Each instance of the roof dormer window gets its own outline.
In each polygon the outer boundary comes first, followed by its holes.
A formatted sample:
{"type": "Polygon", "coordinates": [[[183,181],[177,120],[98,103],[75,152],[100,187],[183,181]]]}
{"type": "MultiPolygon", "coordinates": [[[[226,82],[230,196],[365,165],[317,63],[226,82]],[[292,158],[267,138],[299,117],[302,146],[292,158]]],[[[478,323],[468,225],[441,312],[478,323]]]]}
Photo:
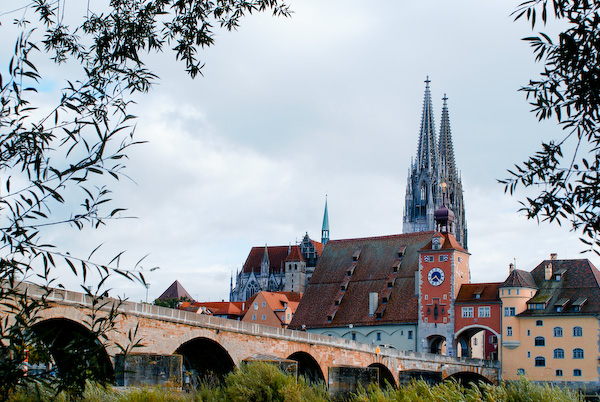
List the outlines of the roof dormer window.
{"type": "Polygon", "coordinates": [[[357,262],[360,256],[361,250],[357,250],[353,255],[352,257],[352,261],[356,262],[356,260],[357,262]]]}
{"type": "Polygon", "coordinates": [[[402,258],[404,255],[406,250],[406,246],[402,246],[398,251],[397,253],[398,257],[398,258],[402,258]]]}

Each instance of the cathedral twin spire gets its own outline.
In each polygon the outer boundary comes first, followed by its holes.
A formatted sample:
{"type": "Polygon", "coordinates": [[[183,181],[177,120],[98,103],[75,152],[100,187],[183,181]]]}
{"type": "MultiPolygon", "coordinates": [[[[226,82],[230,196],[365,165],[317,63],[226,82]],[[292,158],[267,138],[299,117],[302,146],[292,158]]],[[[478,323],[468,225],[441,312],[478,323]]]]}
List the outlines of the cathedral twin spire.
{"type": "Polygon", "coordinates": [[[434,211],[444,204],[455,213],[456,218],[453,233],[463,248],[467,249],[467,232],[463,201],[462,184],[455,165],[454,153],[447,102],[448,98],[444,95],[443,102],[441,124],[439,136],[436,136],[429,78],[424,82],[426,83],[416,162],[411,164],[408,180],[404,215],[403,232],[408,233],[435,230],[434,211]]]}

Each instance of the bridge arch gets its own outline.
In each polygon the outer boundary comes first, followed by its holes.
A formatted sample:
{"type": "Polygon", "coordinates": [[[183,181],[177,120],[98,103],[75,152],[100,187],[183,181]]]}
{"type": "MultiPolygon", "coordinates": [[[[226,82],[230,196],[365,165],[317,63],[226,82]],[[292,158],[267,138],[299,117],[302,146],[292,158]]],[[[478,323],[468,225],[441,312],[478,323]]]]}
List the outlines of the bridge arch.
{"type": "Polygon", "coordinates": [[[459,371],[461,372],[456,372],[446,377],[444,380],[455,380],[465,386],[467,386],[470,384],[477,386],[482,382],[486,384],[494,384],[491,380],[484,376],[478,373],[474,372],[464,371],[459,371]]]}
{"type": "Polygon", "coordinates": [[[215,376],[222,380],[226,374],[234,370],[235,364],[232,358],[226,349],[213,339],[202,337],[197,337],[182,344],[175,350],[175,354],[179,354],[183,356],[183,361],[186,371],[191,371],[197,376],[202,377],[215,376]]]}
{"type": "Polygon", "coordinates": [[[91,380],[114,382],[115,378],[114,369],[110,358],[104,346],[90,330],[80,323],[66,318],[48,318],[33,324],[32,329],[48,349],[52,362],[46,362],[56,364],[58,376],[65,378],[71,378],[73,382],[85,381],[85,378],[79,378],[81,371],[90,369],[92,376],[91,380]]]}
{"type": "Polygon", "coordinates": [[[392,372],[388,367],[381,363],[372,363],[367,367],[374,367],[379,369],[379,387],[383,388],[387,387],[387,384],[397,389],[397,385],[392,372]]]}
{"type": "Polygon", "coordinates": [[[313,382],[317,382],[321,381],[326,383],[326,380],[322,370],[318,362],[313,356],[306,352],[300,351],[293,353],[286,358],[288,359],[297,361],[298,365],[298,375],[302,375],[306,377],[309,381],[313,382]]]}

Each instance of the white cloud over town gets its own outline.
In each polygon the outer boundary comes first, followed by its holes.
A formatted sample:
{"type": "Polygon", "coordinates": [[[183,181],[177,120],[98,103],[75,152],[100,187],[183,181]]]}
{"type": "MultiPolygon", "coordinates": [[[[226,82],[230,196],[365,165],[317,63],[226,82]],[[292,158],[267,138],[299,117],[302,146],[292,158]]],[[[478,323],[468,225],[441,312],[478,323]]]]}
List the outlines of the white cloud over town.
{"type": "MultiPolygon", "coordinates": [[[[257,14],[245,19],[237,32],[218,31],[215,46],[199,54],[206,63],[203,76],[191,81],[169,51],[149,58],[147,65],[161,76],[158,84],[147,96],[137,97],[133,112],[138,115],[136,138],[149,142],[130,151],[127,172],[133,181],[123,180],[113,186],[115,206],[124,206],[135,219],[122,219],[96,231],[52,233],[52,239],[68,249],[89,251],[102,242],[107,256],[125,249],[124,266],[148,254],[142,265],[161,269],[147,273],[150,300],[159,296],[176,278],[198,300],[228,299],[230,275],[242,266],[251,246],[292,244],[306,232],[319,240],[326,193],[332,239],[401,233],[406,181],[411,158],[415,157],[426,75],[430,77],[437,128],[439,124],[443,94],[447,94],[457,165],[462,173],[471,257],[471,269],[473,281],[503,281],[514,258],[521,269],[531,269],[552,252],[574,259],[585,246],[565,227],[538,225],[516,212],[519,206],[495,180],[507,176],[506,170],[536,151],[541,139],[562,135],[554,123],[538,123],[519,89],[543,67],[534,63],[529,47],[519,39],[530,34],[526,22],[514,22],[510,14],[519,2],[486,2],[471,0],[415,2],[380,1],[374,2],[305,0],[291,3],[294,13],[290,19],[257,14]]],[[[141,286],[114,279],[112,293],[143,301],[146,290],[141,286]]]]}

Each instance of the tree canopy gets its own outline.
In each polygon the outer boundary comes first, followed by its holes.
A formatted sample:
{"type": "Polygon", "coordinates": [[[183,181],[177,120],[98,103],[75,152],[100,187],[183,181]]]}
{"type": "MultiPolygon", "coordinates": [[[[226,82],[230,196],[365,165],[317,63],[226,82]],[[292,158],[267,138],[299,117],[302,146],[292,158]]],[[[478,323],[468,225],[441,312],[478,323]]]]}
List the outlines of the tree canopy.
{"type": "MultiPolygon", "coordinates": [[[[7,70],[0,73],[0,234],[0,282],[0,363],[0,400],[8,396],[8,391],[24,380],[37,380],[34,376],[24,376],[23,365],[29,350],[43,356],[42,349],[53,349],[34,328],[52,287],[61,287],[54,272],[56,267],[65,266],[84,282],[92,270],[100,279],[94,288],[82,287],[92,298],[94,307],[86,325],[96,342],[105,342],[119,315],[114,305],[106,302],[105,280],[111,275],[117,274],[145,284],[143,272],[139,267],[120,267],[120,253],[109,261],[96,261],[94,249],[89,256],[74,256],[45,241],[43,230],[47,226],[69,225],[76,229],[97,227],[121,216],[125,208],[111,205],[110,181],[123,177],[128,148],[139,143],[134,137],[134,117],[127,111],[134,93],[147,93],[158,78],[144,62],[144,58],[151,53],[170,51],[192,78],[200,74],[203,64],[200,55],[201,48],[214,45],[214,33],[216,29],[235,30],[245,15],[257,12],[270,12],[276,16],[290,16],[288,6],[281,0],[112,0],[105,2],[69,2],[62,0],[24,0],[4,4],[0,10],[0,29],[11,32],[7,28],[12,23],[16,29],[14,53],[4,56],[7,70]],[[36,93],[46,87],[45,73],[36,62],[41,57],[49,58],[68,72],[59,97],[51,107],[40,105],[36,93]],[[43,286],[45,293],[39,300],[31,300],[21,283],[32,279],[43,286]]],[[[59,389],[82,392],[86,379],[108,380],[86,359],[74,373],[60,373],[59,389]]],[[[79,346],[72,341],[67,347],[74,356],[89,349],[89,343],[79,346]]],[[[130,334],[133,345],[137,345],[134,334],[130,334]]],[[[3,42],[10,39],[3,33],[3,42]]]]}
{"type": "Polygon", "coordinates": [[[600,2],[595,0],[529,0],[520,4],[514,14],[515,20],[526,19],[534,30],[541,23],[545,25],[553,19],[560,21],[566,28],[554,38],[544,33],[525,38],[532,48],[536,61],[543,62],[543,69],[538,79],[532,79],[522,89],[539,120],[555,119],[565,131],[564,137],[542,143],[541,149],[527,160],[509,171],[511,177],[500,181],[511,194],[520,186],[533,189],[537,194],[522,201],[522,209],[529,218],[558,223],[568,222],[573,230],[579,232],[586,248],[600,254],[600,136],[599,130],[600,116],[600,17],[599,12],[600,2]]]}

